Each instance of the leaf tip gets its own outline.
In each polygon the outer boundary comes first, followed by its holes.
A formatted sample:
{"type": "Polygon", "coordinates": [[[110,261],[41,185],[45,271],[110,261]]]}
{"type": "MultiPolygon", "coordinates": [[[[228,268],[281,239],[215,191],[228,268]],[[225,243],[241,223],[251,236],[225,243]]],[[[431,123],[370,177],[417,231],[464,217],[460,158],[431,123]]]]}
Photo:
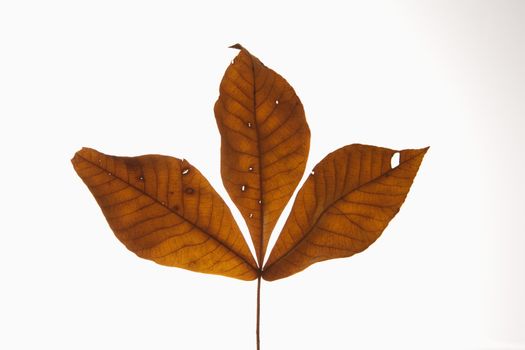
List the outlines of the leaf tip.
{"type": "Polygon", "coordinates": [[[77,155],[75,152],[75,154],[70,160],[74,168],[76,168],[76,167],[78,163],[77,155]]]}
{"type": "Polygon", "coordinates": [[[228,47],[231,48],[241,50],[246,50],[241,44],[237,43],[228,47]]]}
{"type": "Polygon", "coordinates": [[[84,147],[82,148],[76,152],[75,153],[71,159],[72,160],[70,160],[73,165],[73,166],[77,166],[75,165],[78,164],[79,158],[81,156],[81,152],[86,148],[84,147]]]}
{"type": "Polygon", "coordinates": [[[73,165],[75,169],[82,160],[90,159],[92,154],[98,153],[97,151],[91,148],[86,147],[82,147],[81,149],[76,152],[71,160],[72,165],[73,165]]]}
{"type": "Polygon", "coordinates": [[[76,152],[75,153],[72,159],[73,160],[78,157],[81,156],[82,156],[83,153],[85,153],[90,150],[90,149],[86,147],[82,147],[81,149],[76,152]]]}
{"type": "Polygon", "coordinates": [[[427,152],[430,148],[430,146],[426,146],[428,147],[421,148],[420,150],[423,157],[425,156],[427,152]]]}

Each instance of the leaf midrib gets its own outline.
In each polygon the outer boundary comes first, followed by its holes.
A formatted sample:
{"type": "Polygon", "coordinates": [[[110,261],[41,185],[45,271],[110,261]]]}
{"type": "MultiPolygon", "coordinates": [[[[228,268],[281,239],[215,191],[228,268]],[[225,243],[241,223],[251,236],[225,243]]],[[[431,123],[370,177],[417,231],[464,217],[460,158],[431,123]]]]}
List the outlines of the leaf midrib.
{"type": "Polygon", "coordinates": [[[260,221],[259,244],[259,253],[257,257],[258,268],[258,272],[262,273],[265,252],[263,252],[264,242],[264,207],[265,203],[263,196],[264,196],[263,177],[263,171],[261,157],[262,159],[262,153],[260,143],[260,135],[258,126],[257,115],[257,110],[256,95],[257,91],[256,86],[256,81],[255,66],[253,56],[246,49],[246,52],[249,56],[251,64],[251,68],[253,79],[253,104],[254,126],[255,131],[256,135],[257,151],[258,155],[257,160],[258,160],[259,188],[260,195],[259,212],[260,221]]]}

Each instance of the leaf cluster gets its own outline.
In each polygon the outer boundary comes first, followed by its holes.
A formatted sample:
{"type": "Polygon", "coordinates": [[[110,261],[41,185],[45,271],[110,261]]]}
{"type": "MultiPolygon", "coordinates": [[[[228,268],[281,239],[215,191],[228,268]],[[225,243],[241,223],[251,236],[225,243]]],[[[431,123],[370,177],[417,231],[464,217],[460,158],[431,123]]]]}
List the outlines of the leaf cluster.
{"type": "Polygon", "coordinates": [[[332,152],[316,165],[298,193],[289,216],[269,257],[263,266],[269,238],[280,215],[296,188],[304,173],[310,145],[310,133],[301,101],[288,82],[237,43],[238,54],[226,70],[220,86],[220,95],[213,109],[221,136],[221,175],[226,190],[246,221],[257,257],[253,257],[229,208],[200,171],[186,160],[160,155],[125,157],[110,156],[88,148],[78,151],[72,160],[75,169],[95,198],[115,235],[129,250],[141,257],[165,265],[252,281],[260,276],[270,281],[288,277],[319,261],[350,256],[364,250],[378,238],[402,205],[428,148],[397,151],[385,148],[356,144],[346,146],[332,152]],[[391,157],[399,151],[400,161],[397,167],[391,168],[391,157]]]}

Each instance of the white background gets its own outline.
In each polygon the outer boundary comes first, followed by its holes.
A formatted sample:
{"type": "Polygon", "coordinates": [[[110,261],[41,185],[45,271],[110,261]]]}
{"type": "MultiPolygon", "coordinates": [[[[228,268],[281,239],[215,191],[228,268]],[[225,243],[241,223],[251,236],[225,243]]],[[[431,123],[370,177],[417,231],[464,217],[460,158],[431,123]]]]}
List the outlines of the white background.
{"type": "Polygon", "coordinates": [[[228,200],[219,176],[219,136],[212,111],[220,80],[235,51],[226,47],[238,41],[292,84],[304,104],[312,134],[308,170],[331,151],[350,143],[365,143],[399,149],[431,146],[403,208],[378,241],[365,252],[351,258],[320,263],[292,277],[262,286],[262,349],[525,349],[525,239],[523,230],[525,97],[525,1],[402,1],[320,2],[246,1],[4,1],[0,2],[0,207],[0,349],[255,349],[255,284],[160,266],[130,254],[114,237],[89,191],[75,174],[69,160],[80,147],[87,146],[115,155],[166,154],[189,159],[228,200]]]}

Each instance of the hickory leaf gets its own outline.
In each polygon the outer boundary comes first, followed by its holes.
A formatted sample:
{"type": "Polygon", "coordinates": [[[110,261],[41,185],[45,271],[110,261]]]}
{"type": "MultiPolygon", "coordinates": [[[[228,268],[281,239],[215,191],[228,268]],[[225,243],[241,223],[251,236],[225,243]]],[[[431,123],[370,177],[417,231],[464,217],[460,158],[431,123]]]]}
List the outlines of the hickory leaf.
{"type": "Polygon", "coordinates": [[[292,88],[284,78],[265,66],[255,57],[239,45],[234,45],[241,51],[226,71],[220,86],[220,95],[214,107],[218,127],[221,135],[221,174],[225,188],[247,223],[260,267],[262,264],[271,233],[280,215],[296,188],[303,175],[308,155],[310,139],[310,132],[306,121],[302,104],[292,88]]]}
{"type": "Polygon", "coordinates": [[[245,280],[257,280],[256,347],[260,350],[260,299],[261,279],[272,281],[290,276],[319,261],[350,256],[366,249],[379,237],[403,204],[425,154],[428,148],[397,151],[373,146],[354,144],[343,147],[331,153],[315,166],[296,196],[289,216],[263,268],[263,263],[270,236],[280,215],[294,192],[304,173],[310,145],[310,132],[301,102],[288,82],[237,43],[234,47],[240,51],[228,67],[220,85],[220,95],[214,107],[215,115],[221,138],[221,173],[224,186],[246,222],[256,255],[252,256],[245,240],[227,205],[198,170],[185,160],[159,155],[132,157],[110,156],[88,148],[78,151],[72,160],[74,168],[94,196],[116,237],[131,251],[140,257],[165,265],[245,280]],[[399,166],[392,168],[391,159],[398,152],[400,156],[399,166]]]}
{"type": "Polygon", "coordinates": [[[137,157],[122,157],[108,156],[91,149],[85,148],[76,153],[72,161],[75,169],[95,198],[115,235],[128,249],[143,258],[151,260],[163,265],[179,267],[195,271],[222,275],[247,280],[257,279],[257,267],[246,243],[228,207],[202,174],[187,161],[171,157],[156,155],[149,155],[137,157]]]}
{"type": "Polygon", "coordinates": [[[303,270],[312,264],[324,260],[351,256],[364,250],[378,238],[392,218],[396,215],[405,199],[425,153],[427,149],[413,150],[404,150],[400,152],[400,165],[391,169],[391,158],[396,151],[389,149],[355,144],[343,147],[330,154],[314,167],[313,171],[298,193],[290,214],[263,270],[263,279],[270,281],[286,277],[303,270]]]}

